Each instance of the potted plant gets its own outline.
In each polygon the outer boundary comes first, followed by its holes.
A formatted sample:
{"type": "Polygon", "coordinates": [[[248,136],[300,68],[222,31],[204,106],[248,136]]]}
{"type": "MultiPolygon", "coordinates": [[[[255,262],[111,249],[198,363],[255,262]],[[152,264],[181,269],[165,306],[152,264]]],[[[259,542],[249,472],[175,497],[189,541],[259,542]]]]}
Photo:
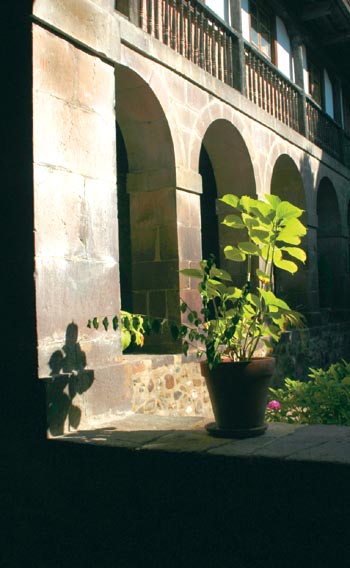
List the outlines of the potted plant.
{"type": "Polygon", "coordinates": [[[201,261],[199,269],[183,269],[182,274],[200,280],[198,288],[202,299],[202,308],[200,312],[193,310],[184,302],[181,306],[182,312],[187,313],[188,325],[181,326],[178,334],[182,336],[185,353],[191,344],[195,344],[199,355],[206,354],[206,361],[201,364],[211,400],[216,423],[207,426],[212,435],[232,437],[244,437],[260,435],[265,431],[267,426],[264,421],[268,389],[274,368],[274,358],[270,356],[257,356],[263,344],[269,354],[283,332],[291,326],[304,326],[303,315],[293,310],[283,299],[278,298],[274,290],[274,268],[294,274],[299,268],[295,261],[305,262],[306,254],[300,246],[302,237],[307,233],[299,218],[304,211],[274,195],[265,195],[263,199],[254,199],[248,196],[239,197],[229,194],[219,199],[235,211],[224,218],[223,224],[234,230],[238,229],[245,234],[245,240],[233,245],[227,245],[224,249],[225,258],[230,261],[246,263],[246,275],[243,287],[234,287],[230,273],[215,266],[214,257],[201,261]]]}

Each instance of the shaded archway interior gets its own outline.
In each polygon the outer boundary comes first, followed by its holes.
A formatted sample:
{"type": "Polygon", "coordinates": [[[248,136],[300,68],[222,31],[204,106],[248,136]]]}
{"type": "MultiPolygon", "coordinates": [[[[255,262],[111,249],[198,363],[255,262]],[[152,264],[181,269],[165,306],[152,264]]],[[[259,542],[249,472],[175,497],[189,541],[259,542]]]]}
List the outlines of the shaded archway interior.
{"type": "MultiPolygon", "coordinates": [[[[282,200],[287,200],[304,211],[300,219],[307,227],[306,201],[305,192],[301,176],[295,163],[289,155],[283,154],[277,160],[274,167],[271,182],[271,193],[277,196],[282,200]]],[[[308,274],[308,262],[304,266],[297,262],[299,269],[292,277],[291,274],[279,269],[275,269],[274,273],[276,293],[291,305],[294,309],[298,309],[304,313],[309,309],[308,286],[309,279],[308,274]]],[[[307,252],[307,237],[302,239],[301,247],[307,252]]],[[[293,260],[287,254],[285,259],[293,260]]]]}
{"type": "Polygon", "coordinates": [[[229,193],[233,193],[240,196],[247,195],[254,197],[257,193],[253,168],[249,152],[243,138],[237,128],[226,119],[218,119],[209,126],[204,136],[200,159],[200,174],[206,171],[209,175],[208,181],[203,180],[203,192],[201,205],[202,215],[202,239],[203,251],[216,253],[219,264],[231,273],[236,285],[243,285],[245,278],[245,268],[243,264],[224,260],[223,248],[228,244],[233,244],[242,240],[241,231],[233,231],[220,223],[227,213],[232,213],[232,209],[217,201],[217,198],[229,193]],[[208,233],[212,241],[212,246],[206,241],[208,233]]]}
{"type": "MultiPolygon", "coordinates": [[[[116,69],[117,168],[120,268],[122,308],[136,313],[147,314],[157,317],[173,317],[175,308],[179,306],[178,251],[177,233],[175,163],[173,143],[168,123],[160,103],[152,89],[138,74],[126,67],[118,65],[116,69]]],[[[166,337],[162,336],[155,341],[155,350],[165,350],[166,337]]]]}
{"type": "Polygon", "coordinates": [[[341,229],[340,214],[337,197],[334,187],[329,178],[325,177],[320,181],[317,197],[318,233],[317,238],[318,260],[319,288],[319,294],[320,308],[331,310],[339,309],[343,306],[344,293],[342,280],[345,276],[346,269],[343,246],[343,240],[341,237],[341,229]]]}

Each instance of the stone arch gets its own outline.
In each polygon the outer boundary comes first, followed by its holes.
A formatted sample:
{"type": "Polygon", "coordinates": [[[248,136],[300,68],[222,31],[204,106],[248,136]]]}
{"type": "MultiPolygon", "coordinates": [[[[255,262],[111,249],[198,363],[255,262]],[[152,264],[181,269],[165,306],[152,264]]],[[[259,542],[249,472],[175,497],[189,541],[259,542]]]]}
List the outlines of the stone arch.
{"type": "MultiPolygon", "coordinates": [[[[131,288],[125,294],[121,293],[122,302],[127,296],[128,300],[127,310],[162,317],[174,317],[174,305],[179,306],[178,247],[176,208],[176,187],[174,146],[168,122],[160,102],[148,84],[137,73],[119,64],[116,68],[117,170],[119,231],[121,269],[131,271],[131,279],[121,273],[121,283],[128,281],[131,288]],[[126,216],[130,217],[128,236],[126,216]],[[129,260],[129,267],[127,261],[123,268],[123,260],[126,256],[129,260]],[[124,251],[129,246],[131,251],[124,251]]],[[[153,343],[158,346],[163,343],[161,350],[174,349],[174,345],[167,345],[169,338],[164,336],[153,343]]],[[[153,350],[152,344],[148,349],[153,350]]]]}
{"type": "Polygon", "coordinates": [[[239,241],[240,239],[239,231],[233,231],[220,223],[226,213],[231,212],[215,199],[227,193],[233,193],[239,195],[256,195],[256,187],[253,166],[245,141],[237,128],[232,123],[225,119],[220,118],[213,121],[208,127],[203,137],[200,157],[207,156],[206,162],[211,166],[213,174],[212,184],[216,184],[208,191],[207,181],[203,176],[203,192],[201,197],[202,243],[203,250],[209,250],[206,241],[209,233],[211,239],[216,240],[216,252],[219,264],[226,267],[242,285],[245,272],[241,263],[235,263],[224,261],[223,249],[226,244],[239,241]]]}
{"type": "MultiPolygon", "coordinates": [[[[296,164],[292,158],[284,153],[277,158],[273,168],[271,180],[271,193],[278,196],[283,200],[287,200],[303,210],[304,212],[300,219],[307,227],[308,223],[308,218],[305,192],[302,177],[296,164]]],[[[304,313],[310,310],[309,285],[309,261],[304,265],[299,265],[299,271],[292,276],[284,271],[276,269],[274,274],[275,280],[275,287],[277,294],[288,302],[292,307],[301,311],[304,313]]],[[[308,235],[302,239],[301,245],[309,257],[308,235]]]]}
{"type": "Polygon", "coordinates": [[[320,181],[317,192],[317,204],[318,226],[317,238],[318,264],[319,288],[319,301],[321,310],[330,312],[333,318],[336,311],[344,307],[345,292],[344,287],[344,279],[346,271],[346,252],[344,246],[345,242],[342,238],[341,229],[341,219],[339,206],[336,192],[333,184],[329,177],[324,176],[320,181]]]}

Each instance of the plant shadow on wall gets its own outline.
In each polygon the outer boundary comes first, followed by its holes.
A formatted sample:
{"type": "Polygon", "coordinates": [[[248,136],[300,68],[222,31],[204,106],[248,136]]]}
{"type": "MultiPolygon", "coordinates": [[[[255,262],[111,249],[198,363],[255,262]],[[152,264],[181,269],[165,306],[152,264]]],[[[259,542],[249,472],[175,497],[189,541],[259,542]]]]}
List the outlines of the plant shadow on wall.
{"type": "Polygon", "coordinates": [[[81,410],[78,405],[76,399],[77,395],[81,395],[85,392],[92,386],[94,379],[94,371],[86,369],[86,353],[82,350],[78,340],[78,326],[73,322],[67,326],[66,330],[65,343],[61,349],[57,350],[52,354],[48,363],[50,368],[50,377],[46,382],[47,418],[48,428],[50,435],[57,436],[63,434],[66,426],[69,429],[77,429],[81,420],[81,410]]]}

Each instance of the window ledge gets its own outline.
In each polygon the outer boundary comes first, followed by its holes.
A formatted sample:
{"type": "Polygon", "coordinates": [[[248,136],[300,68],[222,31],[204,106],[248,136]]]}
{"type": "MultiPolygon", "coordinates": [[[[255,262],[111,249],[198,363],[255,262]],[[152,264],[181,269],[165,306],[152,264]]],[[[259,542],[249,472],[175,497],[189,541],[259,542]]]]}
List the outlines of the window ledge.
{"type": "Polygon", "coordinates": [[[157,452],[202,455],[213,459],[217,456],[229,458],[269,459],[291,462],[329,463],[350,466],[350,427],[318,425],[309,426],[278,423],[270,423],[265,434],[260,437],[238,440],[211,437],[204,428],[209,419],[194,417],[181,417],[131,414],[88,431],[84,430],[59,436],[53,440],[60,442],[119,448],[140,452],[157,452]]]}

